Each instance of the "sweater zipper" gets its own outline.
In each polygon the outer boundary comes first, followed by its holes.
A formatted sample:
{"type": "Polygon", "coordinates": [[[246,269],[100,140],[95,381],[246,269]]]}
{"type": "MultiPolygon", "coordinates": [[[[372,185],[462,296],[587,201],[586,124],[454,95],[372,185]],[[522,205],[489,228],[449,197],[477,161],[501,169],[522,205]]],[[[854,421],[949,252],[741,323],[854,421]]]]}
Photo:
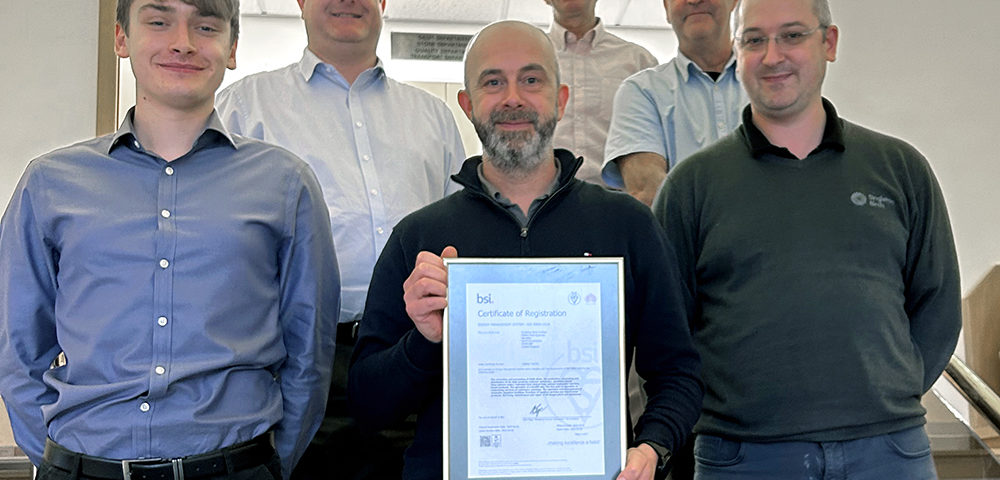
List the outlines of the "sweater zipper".
{"type": "Polygon", "coordinates": [[[546,207],[550,201],[568,187],[571,183],[571,181],[561,185],[547,197],[535,212],[528,220],[525,226],[521,227],[520,237],[525,241],[526,241],[530,227],[535,219],[546,207]]]}
{"type": "MultiPolygon", "coordinates": [[[[497,202],[487,194],[476,189],[470,190],[475,194],[485,199],[506,214],[513,222],[520,227],[520,237],[523,239],[527,237],[528,230],[527,226],[521,227],[519,221],[516,216],[497,202]]],[[[529,223],[530,225],[530,218],[529,223]]]]}
{"type": "MultiPolygon", "coordinates": [[[[553,198],[569,187],[572,182],[572,178],[570,181],[565,182],[549,195],[538,208],[533,216],[529,218],[526,225],[521,226],[516,216],[509,211],[484,192],[477,189],[470,190],[490,202],[509,216],[513,220],[515,224],[519,225],[520,231],[519,235],[522,240],[521,250],[524,255],[524,245],[527,240],[530,227],[533,222],[535,217],[546,208],[553,198]]],[[[468,189],[469,185],[463,185],[468,189]]]]}

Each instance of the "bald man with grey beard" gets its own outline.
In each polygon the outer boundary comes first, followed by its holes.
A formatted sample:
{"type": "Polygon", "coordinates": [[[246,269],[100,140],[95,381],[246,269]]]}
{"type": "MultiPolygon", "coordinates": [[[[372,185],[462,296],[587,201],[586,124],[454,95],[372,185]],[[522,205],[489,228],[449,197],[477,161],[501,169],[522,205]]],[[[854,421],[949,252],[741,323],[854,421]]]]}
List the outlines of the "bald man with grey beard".
{"type": "Polygon", "coordinates": [[[412,412],[418,415],[417,437],[405,455],[404,480],[442,478],[442,312],[447,303],[447,272],[442,259],[460,255],[472,257],[623,257],[625,272],[625,359],[628,364],[635,353],[636,370],[645,378],[649,401],[634,430],[627,431],[629,446],[619,480],[651,480],[673,449],[681,445],[697,418],[703,390],[698,374],[699,360],[691,344],[687,323],[689,314],[671,248],[646,207],[631,197],[574,178],[583,160],[565,150],[552,148],[551,137],[556,122],[562,117],[569,92],[560,82],[553,48],[543,32],[523,22],[507,21],[488,25],[471,42],[465,58],[465,89],[459,93],[458,101],[484,143],[484,155],[469,158],[453,179],[465,188],[408,216],[397,225],[375,268],[349,378],[349,389],[353,410],[361,425],[374,430],[412,412]]]}

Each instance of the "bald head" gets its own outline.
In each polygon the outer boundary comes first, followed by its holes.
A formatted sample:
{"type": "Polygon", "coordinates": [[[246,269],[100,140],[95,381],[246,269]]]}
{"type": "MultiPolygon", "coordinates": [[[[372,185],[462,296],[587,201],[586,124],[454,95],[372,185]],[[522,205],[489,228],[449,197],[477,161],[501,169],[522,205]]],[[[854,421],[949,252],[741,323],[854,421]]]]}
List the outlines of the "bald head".
{"type": "Polygon", "coordinates": [[[545,32],[534,26],[524,22],[513,20],[504,20],[488,25],[475,35],[466,48],[464,63],[465,70],[464,81],[466,89],[481,76],[483,63],[489,60],[494,60],[498,57],[531,55],[536,58],[523,58],[514,60],[526,60],[539,65],[548,71],[558,84],[560,79],[558,64],[554,48],[545,32]]]}

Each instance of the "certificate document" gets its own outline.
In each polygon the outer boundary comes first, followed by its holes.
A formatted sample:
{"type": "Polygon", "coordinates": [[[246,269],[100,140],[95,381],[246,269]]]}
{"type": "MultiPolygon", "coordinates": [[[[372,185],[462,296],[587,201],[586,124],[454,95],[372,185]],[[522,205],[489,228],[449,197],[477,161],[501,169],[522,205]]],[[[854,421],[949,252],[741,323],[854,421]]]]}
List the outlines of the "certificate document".
{"type": "Polygon", "coordinates": [[[445,391],[444,456],[446,479],[519,478],[614,479],[623,466],[625,448],[622,259],[589,257],[568,259],[447,259],[449,305],[445,311],[444,332],[445,391]]]}

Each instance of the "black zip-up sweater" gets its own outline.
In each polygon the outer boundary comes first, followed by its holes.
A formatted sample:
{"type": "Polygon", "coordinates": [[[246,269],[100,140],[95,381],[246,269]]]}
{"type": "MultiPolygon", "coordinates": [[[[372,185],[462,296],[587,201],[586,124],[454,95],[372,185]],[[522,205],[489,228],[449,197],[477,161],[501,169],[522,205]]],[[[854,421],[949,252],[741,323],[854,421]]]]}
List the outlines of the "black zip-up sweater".
{"type": "Polygon", "coordinates": [[[395,228],[374,270],[349,377],[349,396],[353,411],[362,428],[375,431],[414,413],[418,415],[416,438],[406,453],[403,479],[441,479],[442,470],[442,347],[425,339],[415,328],[404,308],[402,284],[412,271],[418,252],[425,250],[438,254],[450,244],[464,257],[531,257],[620,256],[625,258],[626,360],[635,352],[636,370],[646,380],[647,406],[630,438],[633,445],[650,440],[673,450],[680,446],[699,416],[703,389],[699,376],[700,360],[692,345],[687,323],[691,302],[681,287],[677,265],[663,233],[646,207],[625,194],[574,179],[582,160],[563,150],[554,151],[561,166],[559,186],[522,228],[514,216],[486,194],[476,174],[481,157],[469,158],[453,179],[466,188],[405,217],[395,228]]]}

